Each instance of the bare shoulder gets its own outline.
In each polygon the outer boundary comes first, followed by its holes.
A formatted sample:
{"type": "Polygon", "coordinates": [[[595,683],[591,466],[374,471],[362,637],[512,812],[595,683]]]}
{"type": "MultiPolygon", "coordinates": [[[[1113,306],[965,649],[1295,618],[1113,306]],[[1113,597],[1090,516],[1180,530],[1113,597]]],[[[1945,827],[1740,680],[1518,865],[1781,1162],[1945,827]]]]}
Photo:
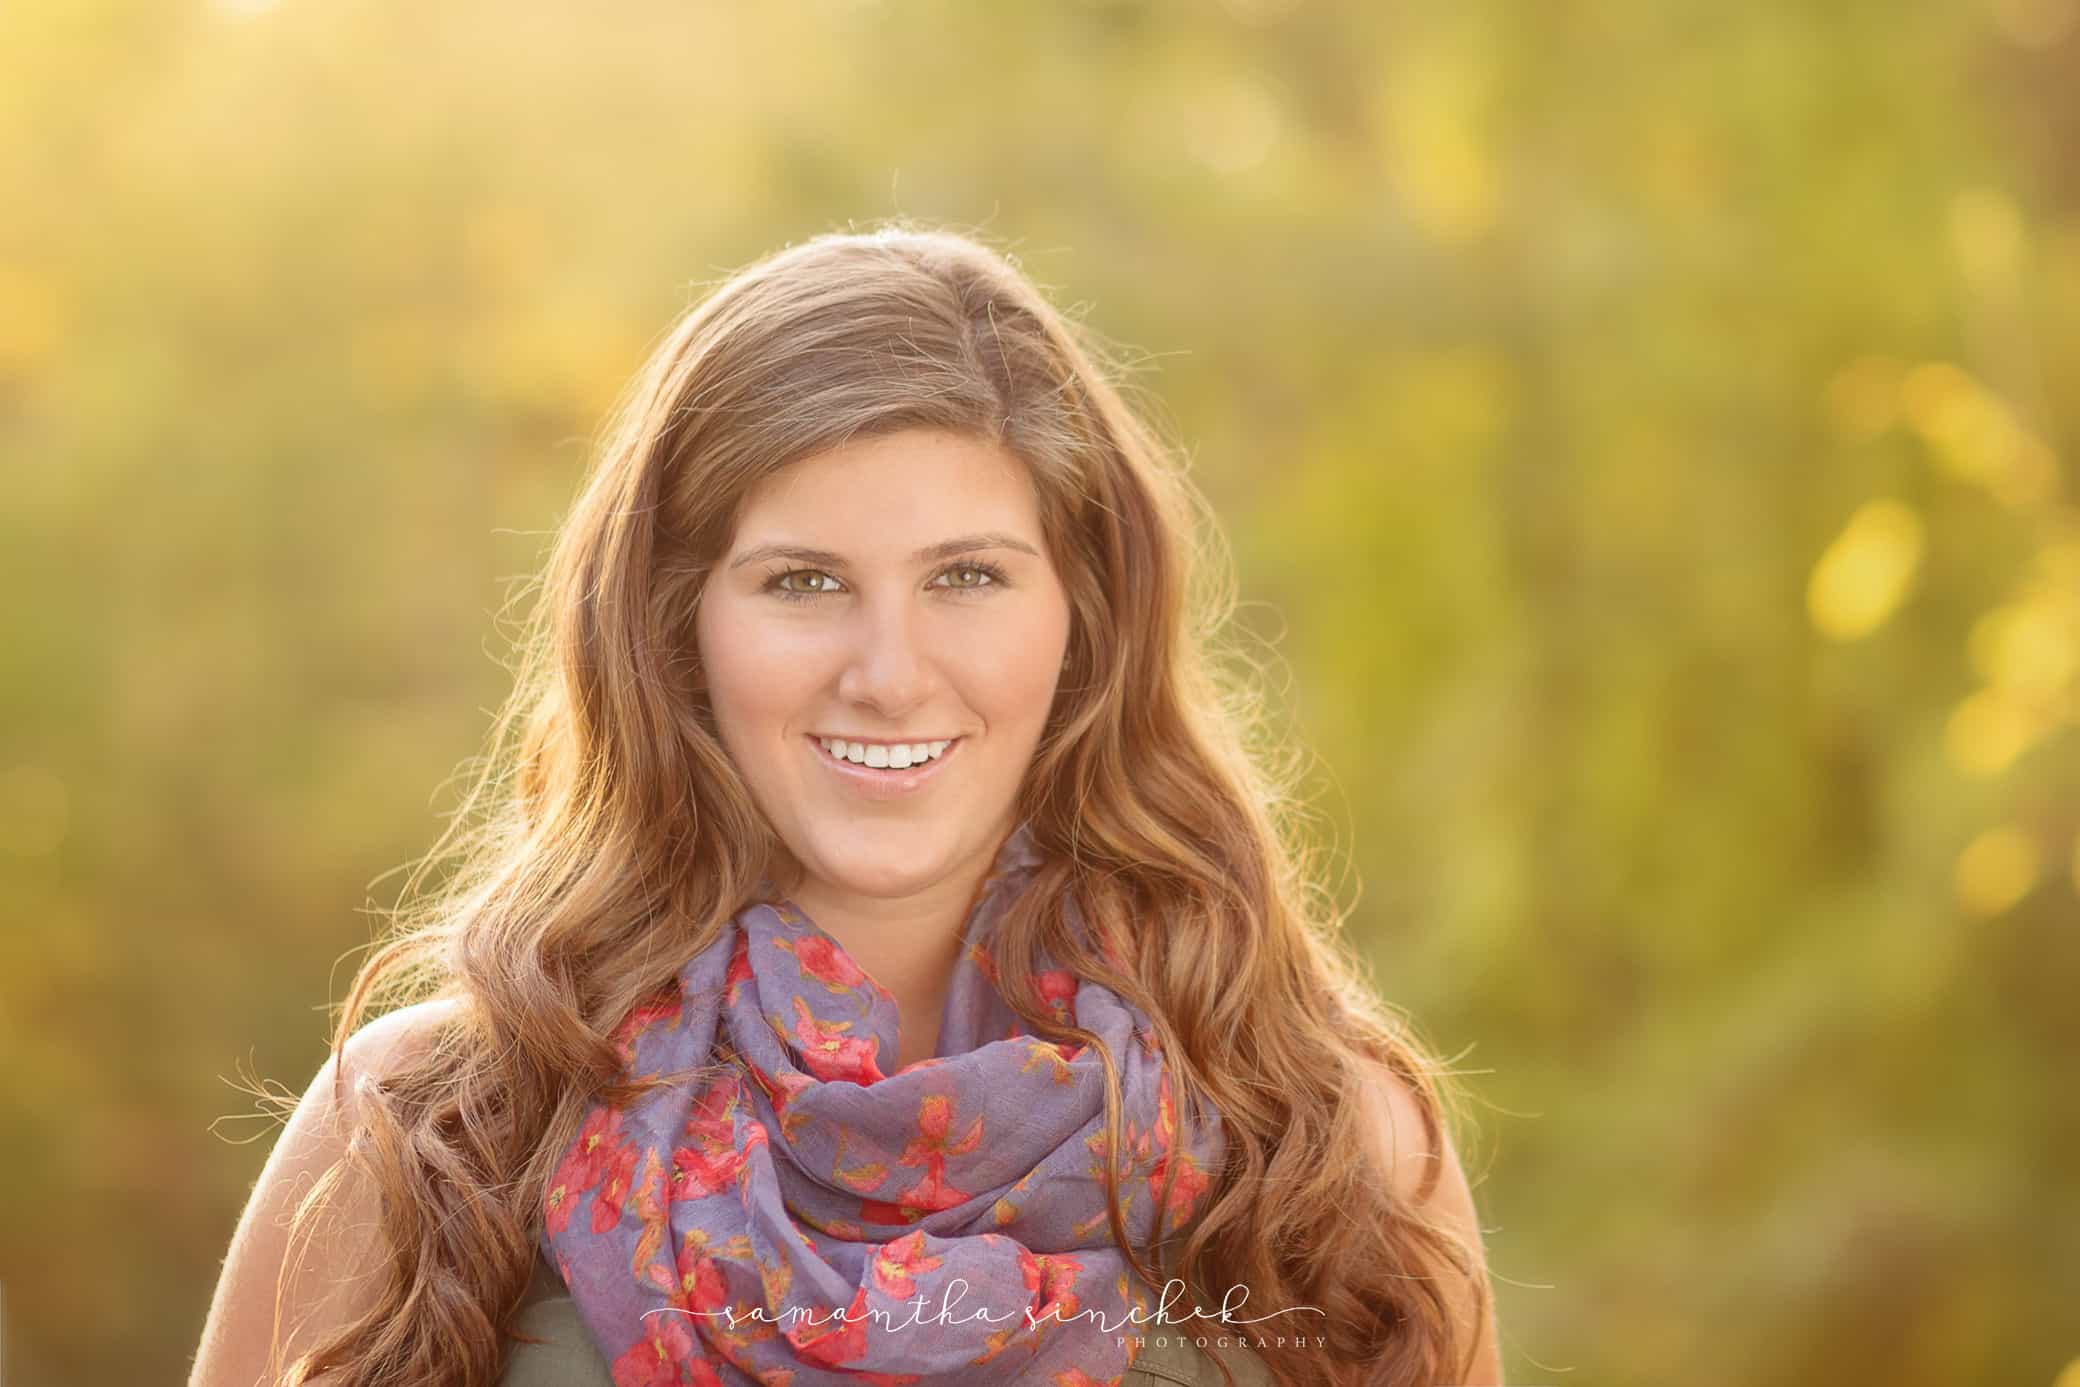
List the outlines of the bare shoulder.
{"type": "MultiPolygon", "coordinates": [[[[311,1128],[323,1127],[346,1134],[357,1118],[356,1103],[357,1086],[365,1079],[386,1077],[407,1064],[431,1046],[442,1027],[462,1013],[466,1000],[444,996],[399,1007],[360,1026],[342,1045],[337,1068],[329,1055],[298,1108],[299,1116],[308,1105],[311,1128]]],[[[281,1139],[285,1143],[297,1123],[293,1116],[281,1139]]]]}
{"type": "Polygon", "coordinates": [[[464,998],[441,997],[407,1005],[378,1017],[359,1028],[342,1047],[349,1078],[386,1073],[430,1044],[439,1029],[461,1014],[467,1004],[464,998]]]}
{"type": "MultiPolygon", "coordinates": [[[[1384,1064],[1367,1064],[1363,1091],[1376,1155],[1399,1205],[1458,1237],[1471,1252],[1477,1272],[1485,1284],[1487,1271],[1482,1228],[1470,1185],[1447,1124],[1439,1120],[1434,1129],[1424,1118],[1423,1104],[1409,1081],[1384,1064]]],[[[1471,1375],[1465,1379],[1469,1387],[1500,1387],[1502,1379],[1492,1303],[1484,1315],[1471,1375]]],[[[1480,1310],[1471,1290],[1459,1300],[1465,1322],[1470,1325],[1480,1310]]]]}
{"type": "Polygon", "coordinates": [[[1449,1198],[1452,1192],[1439,1188],[1458,1165],[1450,1134],[1440,1121],[1435,1129],[1425,1120],[1423,1106],[1414,1088],[1402,1075],[1383,1063],[1369,1062],[1363,1067],[1363,1092],[1375,1156],[1388,1175],[1394,1192],[1402,1204],[1418,1208],[1439,1198],[1449,1198]]]}
{"type": "Polygon", "coordinates": [[[191,1387],[250,1387],[272,1381],[270,1355],[279,1347],[284,1364],[362,1313],[373,1300],[368,1274],[380,1265],[379,1194],[352,1181],[344,1166],[328,1202],[325,1225],[290,1248],[291,1221],[298,1204],[324,1181],[346,1152],[358,1118],[355,1095],[362,1080],[392,1072],[431,1040],[466,1005],[461,999],[441,998],[402,1007],[362,1026],[319,1067],[279,1135],[249,1197],[227,1252],[189,1380],[191,1387]],[[283,1338],[278,1346],[275,1337],[277,1294],[281,1299],[283,1338]]]}

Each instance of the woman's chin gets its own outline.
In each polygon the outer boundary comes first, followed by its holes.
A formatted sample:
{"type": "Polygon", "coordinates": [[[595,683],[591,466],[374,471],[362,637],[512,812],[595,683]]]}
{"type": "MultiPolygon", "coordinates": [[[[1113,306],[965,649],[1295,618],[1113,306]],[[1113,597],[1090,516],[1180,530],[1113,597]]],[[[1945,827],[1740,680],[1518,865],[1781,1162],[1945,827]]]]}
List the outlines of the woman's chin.
{"type": "Polygon", "coordinates": [[[946,873],[936,853],[926,860],[913,851],[904,862],[892,863],[880,854],[839,851],[831,855],[826,881],[828,887],[850,894],[871,898],[896,898],[915,895],[928,889],[946,873]]]}

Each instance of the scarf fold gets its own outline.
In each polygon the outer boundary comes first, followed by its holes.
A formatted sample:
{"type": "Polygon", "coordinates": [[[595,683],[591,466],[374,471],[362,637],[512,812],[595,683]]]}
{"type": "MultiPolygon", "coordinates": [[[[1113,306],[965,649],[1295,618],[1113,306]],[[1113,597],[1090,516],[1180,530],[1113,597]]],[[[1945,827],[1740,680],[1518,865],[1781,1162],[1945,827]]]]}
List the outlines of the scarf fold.
{"type": "MultiPolygon", "coordinates": [[[[862,1382],[948,1387],[1019,1380],[1082,1387],[1119,1382],[1153,1300],[1132,1278],[1109,1225],[1104,1192],[1104,1068],[1092,1050],[1033,1037],[998,991],[990,932],[1041,863],[1027,822],[1005,839],[965,921],[934,1056],[894,1071],[899,1019],[894,999],[790,900],[751,903],[654,998],[632,1012],[613,1033],[632,1075],[709,1070],[619,1108],[594,1106],[547,1188],[542,1240],[619,1387],[761,1383],[800,1387],[862,1382]]],[[[1165,1180],[1174,1176],[1165,1230],[1176,1229],[1204,1196],[1224,1148],[1218,1118],[1184,1124],[1152,1029],[1139,1009],[1044,958],[1037,982],[1044,1005],[1103,1038],[1122,1077],[1120,1210],[1135,1246],[1146,1249],[1165,1180]]],[[[1064,918],[1084,937],[1073,901],[1064,918]]]]}

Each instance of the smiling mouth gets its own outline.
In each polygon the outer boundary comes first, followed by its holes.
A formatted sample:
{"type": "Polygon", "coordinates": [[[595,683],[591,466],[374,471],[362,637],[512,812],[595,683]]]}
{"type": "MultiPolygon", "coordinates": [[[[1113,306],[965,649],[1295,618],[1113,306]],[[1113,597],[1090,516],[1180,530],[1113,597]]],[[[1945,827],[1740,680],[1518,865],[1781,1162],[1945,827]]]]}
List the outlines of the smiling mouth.
{"type": "Polygon", "coordinates": [[[866,744],[809,734],[809,738],[818,748],[826,760],[838,767],[854,771],[900,776],[931,767],[943,760],[964,741],[964,737],[933,739],[920,743],[890,744],[866,744]],[[843,745],[849,753],[858,753],[861,759],[836,754],[836,745],[843,745]],[[926,748],[926,755],[916,756],[913,749],[921,745],[926,748]],[[873,765],[867,757],[881,760],[883,764],[873,765]],[[899,752],[904,764],[894,764],[899,752]]]}

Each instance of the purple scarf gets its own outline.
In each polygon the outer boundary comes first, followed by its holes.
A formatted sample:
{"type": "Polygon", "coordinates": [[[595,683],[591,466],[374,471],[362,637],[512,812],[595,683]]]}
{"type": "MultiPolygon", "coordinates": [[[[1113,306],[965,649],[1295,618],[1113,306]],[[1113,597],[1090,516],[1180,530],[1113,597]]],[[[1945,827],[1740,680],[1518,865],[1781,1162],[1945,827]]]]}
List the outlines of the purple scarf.
{"type": "MultiPolygon", "coordinates": [[[[917,1384],[939,1387],[1023,1380],[1079,1386],[1116,1383],[1132,1361],[1130,1307],[1153,1312],[1146,1288],[1134,1287],[1105,1215],[1103,1066],[1089,1049],[1034,1038],[997,991],[988,934],[1040,862],[1025,822],[1002,845],[967,920],[938,1038],[938,1054],[890,1074],[899,1022],[894,999],[791,902],[753,903],[614,1034],[634,1075],[720,1064],[719,1075],[662,1089],[621,1110],[596,1105],[549,1184],[543,1240],[619,1387],[683,1384],[917,1384]]],[[[1166,1231],[1194,1210],[1224,1149],[1217,1118],[1181,1139],[1170,1079],[1146,1017],[1109,991],[1042,960],[1042,1000],[1106,1041],[1122,1076],[1121,1214],[1137,1247],[1146,1248],[1164,1181],[1176,1169],[1166,1231]]]]}

